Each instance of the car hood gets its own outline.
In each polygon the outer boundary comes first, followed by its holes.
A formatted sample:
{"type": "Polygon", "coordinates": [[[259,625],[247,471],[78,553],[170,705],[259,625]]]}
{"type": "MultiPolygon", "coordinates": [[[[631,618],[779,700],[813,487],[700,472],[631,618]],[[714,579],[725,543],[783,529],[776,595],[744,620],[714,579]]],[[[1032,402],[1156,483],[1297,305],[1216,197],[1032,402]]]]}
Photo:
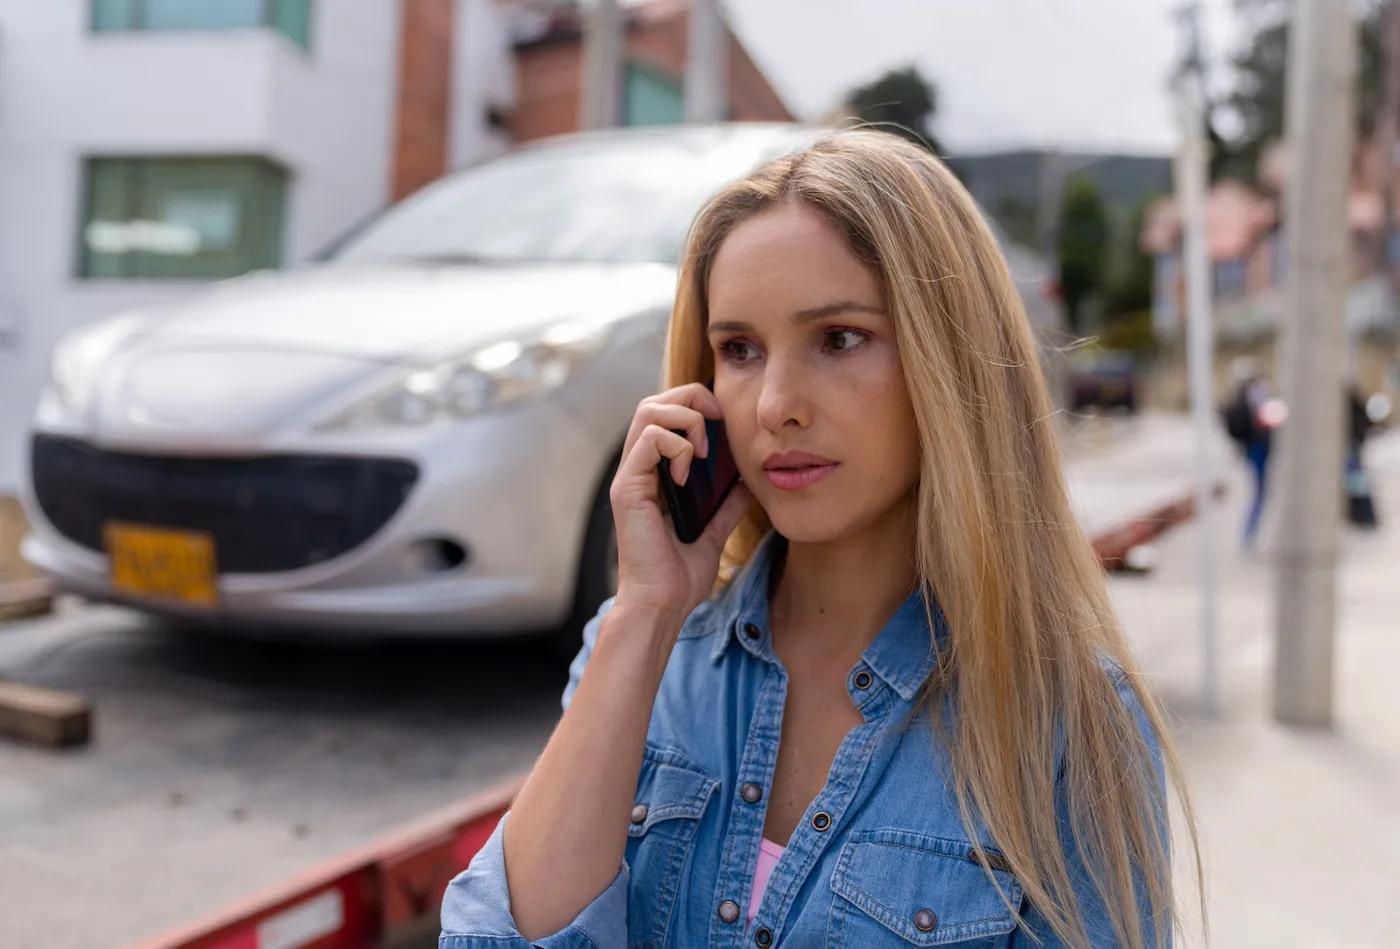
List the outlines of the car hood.
{"type": "Polygon", "coordinates": [[[246,277],[228,282],[172,308],[146,315],[99,369],[94,402],[86,418],[93,436],[109,443],[178,448],[253,445],[299,419],[316,416],[395,364],[430,363],[512,335],[566,320],[606,322],[668,309],[675,293],[676,269],[659,265],[498,266],[426,267],[369,271],[329,267],[246,277]]]}
{"type": "Polygon", "coordinates": [[[223,348],[312,353],[364,360],[391,361],[449,353],[562,320],[606,321],[670,304],[675,290],[676,268],[656,264],[503,266],[426,266],[368,269],[328,266],[289,272],[254,274],[227,282],[152,316],[131,343],[216,351],[223,348]]]}

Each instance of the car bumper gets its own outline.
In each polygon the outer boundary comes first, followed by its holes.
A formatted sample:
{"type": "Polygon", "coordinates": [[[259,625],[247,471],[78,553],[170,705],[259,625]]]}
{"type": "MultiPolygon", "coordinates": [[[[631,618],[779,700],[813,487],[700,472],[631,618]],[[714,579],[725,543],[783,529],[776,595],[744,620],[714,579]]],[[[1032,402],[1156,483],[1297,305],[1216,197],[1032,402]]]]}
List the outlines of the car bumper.
{"type": "MultiPolygon", "coordinates": [[[[22,543],[23,557],[53,579],[59,589],[95,599],[128,604],[149,612],[217,623],[334,632],[474,634],[546,628],[564,620],[572,608],[586,523],[611,451],[582,430],[571,414],[550,403],[541,403],[445,429],[416,445],[396,444],[392,453],[416,463],[420,475],[400,507],[369,539],[340,556],[299,569],[264,573],[227,573],[218,578],[218,605],[207,609],[125,595],[112,586],[108,556],[61,533],[44,512],[28,479],[23,492],[33,532],[22,543]],[[460,545],[467,559],[453,568],[424,562],[421,544],[440,540],[460,545]]],[[[351,444],[303,446],[301,450],[350,455],[351,444]]],[[[137,452],[140,446],[125,445],[122,452],[137,452]]]]}

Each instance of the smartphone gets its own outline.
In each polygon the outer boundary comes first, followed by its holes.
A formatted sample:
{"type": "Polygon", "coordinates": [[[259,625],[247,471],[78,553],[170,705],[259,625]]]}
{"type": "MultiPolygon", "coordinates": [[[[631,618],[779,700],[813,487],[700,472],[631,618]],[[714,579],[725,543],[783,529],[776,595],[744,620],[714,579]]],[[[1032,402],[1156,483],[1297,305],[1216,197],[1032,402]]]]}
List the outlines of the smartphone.
{"type": "Polygon", "coordinates": [[[671,477],[669,459],[663,459],[658,468],[661,488],[678,540],[689,545],[698,539],[740,478],[723,421],[706,419],[709,453],[706,458],[694,457],[685,485],[677,485],[671,477]]]}

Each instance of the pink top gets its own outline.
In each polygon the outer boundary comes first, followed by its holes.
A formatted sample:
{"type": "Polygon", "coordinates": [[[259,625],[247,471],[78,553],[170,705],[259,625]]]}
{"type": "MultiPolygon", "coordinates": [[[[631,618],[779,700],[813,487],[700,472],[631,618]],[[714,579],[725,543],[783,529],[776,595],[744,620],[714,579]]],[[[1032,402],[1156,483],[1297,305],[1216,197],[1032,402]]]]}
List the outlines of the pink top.
{"type": "Polygon", "coordinates": [[[761,840],[760,851],[758,856],[750,902],[747,913],[747,920],[751,925],[756,915],[765,893],[768,882],[775,867],[785,848],[766,839],[761,840]]]}

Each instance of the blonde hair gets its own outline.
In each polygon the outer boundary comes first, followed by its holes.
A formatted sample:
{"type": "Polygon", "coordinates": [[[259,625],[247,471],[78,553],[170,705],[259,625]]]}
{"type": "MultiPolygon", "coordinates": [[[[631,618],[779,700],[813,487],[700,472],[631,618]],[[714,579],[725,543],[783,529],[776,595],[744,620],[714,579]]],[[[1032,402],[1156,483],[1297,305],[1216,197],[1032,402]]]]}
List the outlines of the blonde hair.
{"type": "MultiPolygon", "coordinates": [[[[1179,764],[1159,707],[1140,683],[1109,596],[1104,573],[1072,511],[1051,419],[1053,411],[1028,318],[993,234],[965,189],[936,157],[887,133],[863,129],[836,132],[726,188],[701,211],[690,233],[667,344],[667,386],[709,379],[715,367],[707,337],[707,281],[717,250],[734,227],[752,215],[793,202],[815,209],[843,235],[853,253],[879,273],[915,415],[922,456],[917,492],[916,559],[924,593],[947,617],[951,637],[924,701],[953,696],[958,712],[945,739],[954,763],[961,819],[974,842],[979,818],[1033,905],[1061,941],[1087,945],[1085,911],[1072,883],[1067,843],[1083,861],[1122,945],[1143,949],[1148,924],[1163,945],[1178,919],[1171,883],[1168,841],[1160,834],[1168,813],[1151,746],[1102,663],[1105,656],[1117,663],[1162,746],[1165,765],[1182,798],[1200,881],[1199,847],[1179,764]],[[1061,761],[1072,839],[1063,838],[1057,812],[1057,761],[1061,761]],[[1138,893],[1146,893],[1150,920],[1139,909],[1138,893]]],[[[771,526],[756,504],[728,540],[724,559],[729,569],[746,563],[771,526]]]]}

